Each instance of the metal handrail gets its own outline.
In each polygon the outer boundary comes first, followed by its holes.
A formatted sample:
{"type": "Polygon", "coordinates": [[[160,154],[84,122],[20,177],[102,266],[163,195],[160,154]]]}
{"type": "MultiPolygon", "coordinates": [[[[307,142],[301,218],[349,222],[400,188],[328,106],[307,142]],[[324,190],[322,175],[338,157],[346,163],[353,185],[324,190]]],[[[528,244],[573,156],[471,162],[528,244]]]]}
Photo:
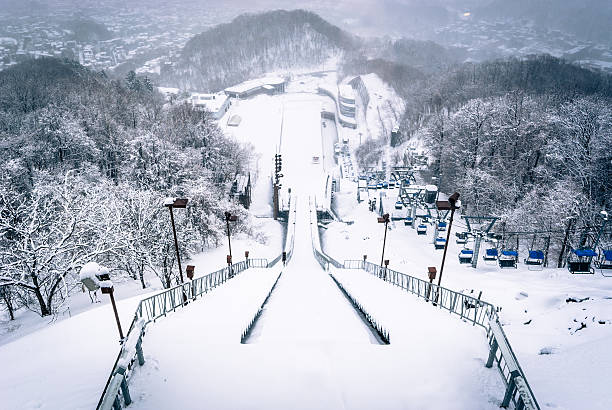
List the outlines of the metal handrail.
{"type": "Polygon", "coordinates": [[[135,351],[130,343],[124,342],[116,359],[97,406],[97,410],[105,410],[109,404],[116,407],[122,405],[119,399],[120,389],[127,406],[130,401],[127,386],[127,380],[135,360],[142,354],[140,344],[147,324],[170,312],[186,305],[197,297],[222,284],[241,272],[249,268],[261,268],[270,266],[266,259],[251,258],[234,264],[206,275],[168,289],[140,301],[137,307],[129,330],[124,340],[129,341],[135,338],[134,333],[138,332],[138,345],[135,351]],[[122,382],[118,383],[119,378],[122,382]],[[117,377],[120,373],[121,377],[117,377]]]}
{"type": "MultiPolygon", "coordinates": [[[[506,335],[499,321],[498,309],[494,305],[471,296],[445,288],[418,278],[362,260],[345,260],[342,269],[361,269],[429,301],[435,305],[461,317],[475,325],[479,325],[486,330],[490,348],[489,358],[486,365],[490,368],[495,361],[506,386],[502,407],[507,407],[512,403],[516,409],[540,409],[538,403],[506,335]]],[[[322,258],[330,258],[326,255],[321,255],[322,258]]]]}

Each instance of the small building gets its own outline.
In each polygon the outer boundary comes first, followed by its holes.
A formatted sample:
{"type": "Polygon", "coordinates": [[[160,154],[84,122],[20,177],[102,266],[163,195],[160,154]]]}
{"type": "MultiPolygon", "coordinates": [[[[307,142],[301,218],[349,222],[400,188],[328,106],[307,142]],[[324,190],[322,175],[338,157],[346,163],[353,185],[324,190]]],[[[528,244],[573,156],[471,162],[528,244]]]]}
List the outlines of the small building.
{"type": "Polygon", "coordinates": [[[247,81],[231,87],[226,88],[224,91],[226,95],[232,98],[243,99],[251,97],[263,93],[271,95],[275,94],[284,93],[287,81],[286,78],[280,77],[268,77],[264,78],[247,81]]]}
{"type": "Polygon", "coordinates": [[[230,195],[243,205],[247,210],[250,206],[251,202],[251,185],[250,172],[247,176],[243,175],[237,175],[233,183],[230,191],[230,195]]]}
{"type": "Polygon", "coordinates": [[[196,109],[205,110],[211,112],[214,118],[218,120],[228,111],[231,104],[230,98],[224,93],[211,94],[197,93],[192,93],[190,98],[193,108],[196,109]]]}

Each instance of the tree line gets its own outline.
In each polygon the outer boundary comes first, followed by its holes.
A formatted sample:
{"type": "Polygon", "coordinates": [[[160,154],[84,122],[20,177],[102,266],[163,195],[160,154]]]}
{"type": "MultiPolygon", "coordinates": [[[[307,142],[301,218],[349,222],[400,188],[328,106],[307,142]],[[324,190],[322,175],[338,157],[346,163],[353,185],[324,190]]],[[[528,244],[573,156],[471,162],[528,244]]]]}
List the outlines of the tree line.
{"type": "Polygon", "coordinates": [[[217,244],[223,235],[223,212],[230,211],[240,216],[236,229],[241,232],[250,230],[246,211],[228,198],[229,188],[236,174],[244,172],[250,154],[246,148],[226,138],[207,112],[196,111],[186,104],[167,104],[146,78],[140,78],[132,74],[123,80],[111,80],[102,74],[92,72],[72,62],[53,59],[30,60],[0,73],[0,303],[12,312],[23,306],[45,316],[55,313],[69,294],[79,290],[78,270],[85,263],[93,260],[111,267],[115,278],[133,278],[145,285],[144,275],[148,272],[156,273],[165,288],[177,283],[174,252],[168,212],[163,206],[164,197],[190,197],[190,206],[183,212],[174,212],[184,256],[217,244]]]}

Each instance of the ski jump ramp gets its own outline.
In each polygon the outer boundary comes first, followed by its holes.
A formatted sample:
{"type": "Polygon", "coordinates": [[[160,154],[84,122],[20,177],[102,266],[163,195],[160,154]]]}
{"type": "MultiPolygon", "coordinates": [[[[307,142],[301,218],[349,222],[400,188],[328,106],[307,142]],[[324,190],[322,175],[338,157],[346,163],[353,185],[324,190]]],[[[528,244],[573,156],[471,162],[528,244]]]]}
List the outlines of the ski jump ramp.
{"type": "Polygon", "coordinates": [[[316,95],[308,98],[289,100],[284,103],[280,150],[283,161],[282,172],[284,176],[282,180],[281,203],[284,211],[287,211],[290,197],[289,189],[295,190],[307,185],[309,186],[309,194],[313,197],[318,212],[327,212],[331,214],[332,181],[331,170],[325,169],[325,162],[324,158],[333,157],[333,152],[329,152],[325,147],[334,144],[324,144],[321,128],[321,119],[322,99],[316,95]]]}

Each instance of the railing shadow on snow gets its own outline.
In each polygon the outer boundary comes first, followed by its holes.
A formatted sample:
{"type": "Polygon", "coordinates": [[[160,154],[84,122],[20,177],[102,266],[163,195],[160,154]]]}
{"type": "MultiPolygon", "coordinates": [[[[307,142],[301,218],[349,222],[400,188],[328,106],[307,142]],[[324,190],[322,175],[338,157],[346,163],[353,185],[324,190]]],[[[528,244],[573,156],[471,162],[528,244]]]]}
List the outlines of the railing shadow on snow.
{"type": "Polygon", "coordinates": [[[125,406],[132,403],[128,387],[128,381],[136,361],[141,367],[144,363],[144,357],[141,346],[146,327],[149,323],[174,311],[178,308],[183,307],[200,296],[217,287],[241,272],[249,268],[267,268],[273,266],[265,259],[250,258],[180,285],[176,286],[144,299],[139,302],[131,324],[97,406],[99,410],[122,409],[122,400],[125,406]]]}

